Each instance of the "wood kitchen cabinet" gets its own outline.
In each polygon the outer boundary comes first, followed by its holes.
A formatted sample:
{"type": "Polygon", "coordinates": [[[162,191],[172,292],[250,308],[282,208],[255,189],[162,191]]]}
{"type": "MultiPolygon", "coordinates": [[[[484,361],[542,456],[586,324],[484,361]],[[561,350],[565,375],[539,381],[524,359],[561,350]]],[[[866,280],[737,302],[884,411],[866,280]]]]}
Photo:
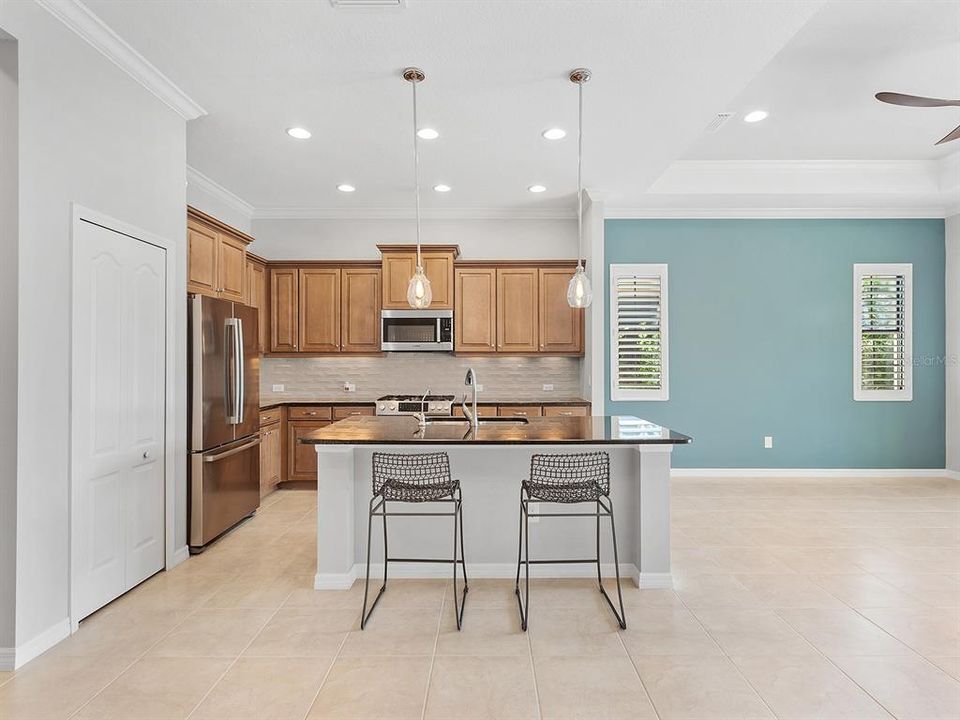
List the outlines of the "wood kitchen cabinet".
{"type": "Polygon", "coordinates": [[[548,417],[585,417],[590,415],[590,407],[582,405],[572,405],[570,406],[543,406],[542,411],[543,416],[548,417]]]}
{"type": "Polygon", "coordinates": [[[539,268],[538,275],[539,301],[539,351],[547,353],[579,353],[583,351],[583,310],[570,307],[567,301],[567,288],[576,266],[565,268],[539,268]]]}
{"type": "Polygon", "coordinates": [[[455,300],[454,317],[455,351],[461,352],[482,353],[495,352],[497,340],[497,271],[495,267],[471,268],[457,268],[455,272],[455,300]]]}
{"type": "Polygon", "coordinates": [[[245,304],[258,309],[258,349],[261,354],[269,348],[269,326],[268,297],[269,293],[268,276],[265,261],[248,253],[246,263],[246,287],[245,304]]]}
{"type": "Polygon", "coordinates": [[[299,298],[298,313],[299,337],[298,348],[299,352],[320,353],[338,352],[340,348],[340,284],[341,272],[339,268],[311,268],[299,270],[299,298]]]}
{"type": "Polygon", "coordinates": [[[500,405],[498,408],[498,415],[503,416],[538,417],[543,415],[541,406],[535,405],[500,405]]]}
{"type": "Polygon", "coordinates": [[[340,296],[341,307],[340,314],[341,351],[359,353],[380,352],[380,341],[381,267],[351,267],[342,269],[340,296]]]}
{"type": "Polygon", "coordinates": [[[314,431],[331,424],[329,420],[289,420],[287,424],[287,481],[316,482],[317,478],[317,456],[315,446],[300,444],[299,439],[314,431]]]}
{"type": "Polygon", "coordinates": [[[269,326],[270,337],[269,350],[273,352],[297,352],[299,340],[299,271],[295,268],[270,268],[270,281],[269,314],[270,319],[269,326]]]}
{"type": "MultiPolygon", "coordinates": [[[[382,309],[410,309],[407,299],[407,288],[416,266],[416,247],[411,245],[378,245],[382,256],[382,309]]],[[[454,309],[454,261],[459,253],[459,248],[454,245],[446,246],[432,245],[427,247],[421,246],[421,256],[425,273],[431,284],[432,300],[430,307],[436,309],[454,309]]]]}
{"type": "Polygon", "coordinates": [[[260,494],[261,498],[270,493],[281,481],[282,449],[282,424],[278,421],[272,424],[260,427],[260,494]]]}
{"type": "Polygon", "coordinates": [[[538,269],[535,267],[497,268],[497,293],[496,302],[497,324],[497,350],[501,352],[539,352],[539,314],[538,269]]]}
{"type": "Polygon", "coordinates": [[[188,245],[188,292],[242,302],[245,298],[245,283],[247,274],[246,259],[246,247],[253,238],[193,208],[188,207],[187,223],[188,245]]]}

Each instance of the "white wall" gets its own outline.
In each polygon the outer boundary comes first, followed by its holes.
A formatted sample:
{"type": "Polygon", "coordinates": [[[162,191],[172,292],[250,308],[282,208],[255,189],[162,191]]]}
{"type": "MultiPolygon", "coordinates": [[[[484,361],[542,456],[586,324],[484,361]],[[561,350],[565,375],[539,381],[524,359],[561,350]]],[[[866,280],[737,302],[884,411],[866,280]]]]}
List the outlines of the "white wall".
{"type": "Polygon", "coordinates": [[[955,472],[960,472],[960,215],[954,215],[946,220],[946,346],[946,396],[947,468],[955,472]]]}
{"type": "MultiPolygon", "coordinates": [[[[252,251],[270,260],[325,259],[378,259],[377,243],[416,243],[415,220],[361,220],[353,219],[331,220],[276,220],[254,219],[251,234],[257,239],[251,246],[252,251]]],[[[422,243],[427,244],[456,244],[460,246],[462,259],[483,259],[574,258],[577,252],[576,220],[422,220],[422,243]]]]}
{"type": "MultiPolygon", "coordinates": [[[[19,40],[20,170],[19,225],[19,377],[16,617],[17,648],[31,647],[61,630],[69,614],[69,446],[71,254],[71,203],[76,202],[177,243],[178,290],[185,294],[185,122],[153,95],[34,2],[0,2],[0,26],[19,40]]],[[[185,303],[176,303],[177,387],[186,387],[185,303]]],[[[177,433],[177,487],[185,493],[185,430],[177,433]]],[[[178,499],[177,545],[185,542],[185,496],[178,499]]],[[[186,417],[185,389],[178,407],[171,409],[179,419],[186,417]]]]}
{"type": "Polygon", "coordinates": [[[5,39],[0,30],[0,252],[4,260],[0,265],[0,335],[4,340],[0,345],[0,654],[15,647],[15,613],[16,527],[17,433],[17,240],[17,175],[18,171],[17,154],[18,125],[17,98],[17,43],[10,39],[5,39]]]}

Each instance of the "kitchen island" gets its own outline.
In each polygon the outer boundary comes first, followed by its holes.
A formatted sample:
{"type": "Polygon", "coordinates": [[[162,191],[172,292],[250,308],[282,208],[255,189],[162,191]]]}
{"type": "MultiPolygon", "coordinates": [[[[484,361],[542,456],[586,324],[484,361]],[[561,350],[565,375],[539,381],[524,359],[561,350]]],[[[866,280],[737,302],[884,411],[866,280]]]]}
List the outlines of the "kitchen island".
{"type": "MultiPolygon", "coordinates": [[[[463,494],[465,554],[470,577],[514,577],[516,571],[520,482],[528,473],[531,454],[606,451],[610,456],[611,488],[620,548],[621,573],[642,587],[661,588],[672,587],[670,564],[670,459],[674,446],[689,443],[692,438],[652,423],[629,417],[533,417],[525,420],[502,418],[483,420],[476,430],[462,418],[432,419],[424,428],[411,416],[352,417],[303,436],[299,442],[316,446],[318,473],[317,566],[315,589],[348,589],[357,578],[363,576],[367,531],[367,511],[372,492],[371,457],[376,451],[409,453],[443,451],[449,454],[453,477],[460,480],[463,494]]],[[[591,557],[595,540],[594,521],[580,518],[559,518],[540,523],[531,518],[531,552],[540,557],[591,557]]],[[[449,551],[451,522],[427,518],[390,518],[391,555],[411,557],[441,557],[449,551]]],[[[449,566],[425,563],[391,565],[391,577],[447,577],[449,566]]],[[[590,565],[536,565],[537,577],[572,577],[593,573],[590,565]]],[[[382,558],[381,532],[375,527],[373,560],[382,558]]],[[[612,547],[607,539],[601,554],[612,560],[612,547]]],[[[605,563],[604,574],[613,574],[613,563],[605,563]]],[[[373,575],[382,573],[382,564],[371,567],[373,575]]],[[[552,512],[555,506],[546,505],[543,512],[552,512]]]]}

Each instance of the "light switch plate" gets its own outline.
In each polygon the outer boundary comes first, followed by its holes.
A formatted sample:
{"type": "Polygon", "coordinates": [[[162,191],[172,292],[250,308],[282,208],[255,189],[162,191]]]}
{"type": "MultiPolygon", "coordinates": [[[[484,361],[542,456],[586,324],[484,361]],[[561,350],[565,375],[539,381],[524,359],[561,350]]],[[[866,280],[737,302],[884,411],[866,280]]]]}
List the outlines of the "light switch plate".
{"type": "Polygon", "coordinates": [[[764,439],[764,448],[767,449],[772,449],[773,447],[773,437],[771,436],[765,436],[764,439]]]}
{"type": "Polygon", "coordinates": [[[554,389],[554,385],[552,384],[543,384],[542,387],[543,391],[552,392],[554,389]]]}
{"type": "Polygon", "coordinates": [[[281,384],[273,384],[272,387],[272,392],[284,392],[285,390],[285,385],[281,384]]]}

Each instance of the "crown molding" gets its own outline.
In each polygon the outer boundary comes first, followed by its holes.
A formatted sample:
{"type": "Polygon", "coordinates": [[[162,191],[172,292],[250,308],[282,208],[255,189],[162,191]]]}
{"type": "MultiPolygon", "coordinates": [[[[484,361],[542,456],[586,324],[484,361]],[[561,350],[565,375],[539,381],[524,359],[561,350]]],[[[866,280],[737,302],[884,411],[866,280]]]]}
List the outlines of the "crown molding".
{"type": "Polygon", "coordinates": [[[189,165],[186,168],[186,178],[188,183],[212,196],[244,217],[250,219],[254,217],[254,207],[232,192],[189,165]]]}
{"type": "MultiPolygon", "coordinates": [[[[257,220],[274,219],[360,220],[377,220],[416,219],[415,211],[407,208],[322,208],[300,207],[263,207],[254,209],[252,218],[257,220]]],[[[431,220],[485,220],[498,219],[521,220],[569,220],[576,219],[576,212],[572,209],[560,208],[547,210],[523,208],[434,208],[421,210],[421,218],[431,220]]]]}
{"type": "Polygon", "coordinates": [[[605,219],[932,219],[941,219],[947,216],[949,210],[941,205],[931,207],[845,207],[723,208],[689,207],[649,208],[610,207],[605,210],[605,219]]]}
{"type": "Polygon", "coordinates": [[[37,0],[38,4],[139,83],[186,120],[192,120],[208,114],[202,107],[124,40],[79,0],[37,0]]]}

